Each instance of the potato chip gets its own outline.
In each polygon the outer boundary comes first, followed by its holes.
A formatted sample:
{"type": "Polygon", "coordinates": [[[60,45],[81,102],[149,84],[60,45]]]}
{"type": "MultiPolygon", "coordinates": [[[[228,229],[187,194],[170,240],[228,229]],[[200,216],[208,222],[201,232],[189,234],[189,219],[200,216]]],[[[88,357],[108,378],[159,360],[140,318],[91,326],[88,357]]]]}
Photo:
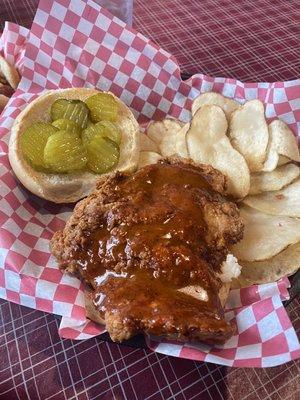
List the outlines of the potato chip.
{"type": "Polygon", "coordinates": [[[244,203],[251,207],[263,212],[273,215],[295,217],[300,217],[300,178],[295,181],[288,186],[282,189],[277,191],[267,192],[253,196],[249,196],[244,199],[244,203]]]}
{"type": "Polygon", "coordinates": [[[147,131],[147,135],[157,144],[159,152],[162,156],[167,157],[174,155],[178,155],[186,159],[188,156],[186,141],[186,134],[190,124],[184,124],[174,119],[163,119],[165,120],[151,122],[148,126],[147,131]]]}
{"type": "Polygon", "coordinates": [[[190,156],[195,162],[209,164],[223,173],[228,179],[228,193],[237,198],[241,198],[247,195],[250,185],[250,176],[248,167],[245,160],[241,154],[233,148],[226,134],[227,128],[227,122],[225,114],[220,107],[212,105],[204,105],[197,111],[192,120],[189,131],[187,133],[187,145],[190,156]]]}
{"type": "Polygon", "coordinates": [[[269,142],[267,150],[267,156],[264,164],[263,171],[271,171],[275,169],[277,165],[285,163],[286,159],[300,162],[299,149],[297,144],[297,140],[293,133],[290,129],[283,121],[279,120],[275,120],[270,123],[269,128],[269,142]]]}
{"type": "Polygon", "coordinates": [[[297,243],[289,246],[278,254],[269,259],[251,262],[243,261],[242,264],[242,272],[240,276],[232,282],[231,288],[237,288],[249,286],[253,284],[260,284],[274,282],[285,276],[293,275],[300,267],[300,242],[297,243]]]}
{"type": "Polygon", "coordinates": [[[240,107],[240,104],[235,101],[235,100],[225,97],[222,95],[218,93],[211,92],[207,92],[200,95],[196,98],[193,100],[191,111],[192,111],[192,115],[195,115],[196,111],[201,107],[204,105],[214,105],[218,106],[223,110],[225,114],[227,119],[229,120],[232,113],[234,111],[240,107]]]}
{"type": "Polygon", "coordinates": [[[266,156],[267,147],[269,138],[268,127],[265,119],[264,108],[263,104],[258,100],[252,100],[247,102],[241,107],[232,113],[230,121],[229,134],[231,141],[233,147],[243,155],[246,160],[250,171],[253,172],[261,171],[263,167],[266,156]]]}
{"type": "Polygon", "coordinates": [[[138,169],[150,164],[155,164],[162,158],[161,155],[155,152],[151,151],[141,151],[140,154],[138,166],[138,169]]]}
{"type": "Polygon", "coordinates": [[[280,155],[279,154],[279,158],[278,161],[277,166],[281,166],[286,164],[290,162],[291,160],[288,158],[284,156],[280,155]]]}
{"type": "Polygon", "coordinates": [[[263,192],[279,190],[288,185],[298,177],[300,173],[300,169],[297,165],[293,164],[286,164],[281,166],[270,172],[266,172],[254,173],[250,175],[250,189],[249,194],[254,195],[259,194],[263,192]]]}
{"type": "Polygon", "coordinates": [[[280,157],[277,151],[276,151],[273,139],[272,140],[270,135],[270,139],[267,151],[267,154],[262,171],[269,172],[270,172],[276,169],[276,168],[279,164],[279,157],[280,157]]]}
{"type": "Polygon", "coordinates": [[[243,238],[240,242],[233,246],[232,251],[233,255],[238,258],[240,264],[243,265],[242,261],[255,261],[264,260],[272,257],[280,252],[290,245],[297,243],[300,239],[300,221],[299,219],[282,216],[269,215],[249,207],[242,205],[240,209],[240,213],[245,225],[244,234],[243,238]]]}
{"type": "Polygon", "coordinates": [[[20,77],[18,72],[15,67],[8,62],[4,57],[0,56],[0,75],[3,76],[13,89],[16,89],[20,81],[20,77]]]}
{"type": "Polygon", "coordinates": [[[159,153],[158,152],[158,147],[156,143],[145,134],[141,132],[140,133],[140,151],[150,151],[159,153]]]}
{"type": "Polygon", "coordinates": [[[9,99],[7,96],[0,94],[0,115],[7,103],[8,103],[9,99]]]}

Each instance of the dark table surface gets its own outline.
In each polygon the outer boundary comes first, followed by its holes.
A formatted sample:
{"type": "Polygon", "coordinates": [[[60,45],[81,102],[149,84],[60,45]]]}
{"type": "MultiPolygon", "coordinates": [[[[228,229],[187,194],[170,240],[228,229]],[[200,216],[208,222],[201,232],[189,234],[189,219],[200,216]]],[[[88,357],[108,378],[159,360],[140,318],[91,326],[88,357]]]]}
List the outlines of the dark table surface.
{"type": "MultiPolygon", "coordinates": [[[[208,399],[265,400],[270,399],[295,400],[300,398],[300,360],[269,369],[237,369],[179,359],[153,353],[147,350],[112,344],[97,338],[81,342],[60,339],[57,332],[59,320],[54,316],[0,300],[0,399],[81,399],[139,399],[143,400],[174,399],[208,399]]],[[[176,56],[184,74],[200,72],[216,76],[227,76],[246,81],[270,81],[295,79],[300,77],[300,9],[298,0],[239,0],[217,0],[187,1],[173,0],[135,0],[134,27],[176,56]]],[[[6,19],[30,27],[37,5],[36,0],[25,0],[18,2],[11,0],[0,0],[0,31],[6,19]]],[[[286,308],[298,334],[300,333],[300,298],[295,298],[286,308]]]]}
{"type": "MultiPolygon", "coordinates": [[[[299,0],[214,0],[162,0],[134,0],[134,27],[141,32],[163,47],[177,58],[184,74],[204,73],[214,76],[222,76],[231,77],[245,81],[279,81],[300,78],[300,7],[299,0]]],[[[30,28],[39,0],[0,0],[0,31],[6,19],[30,28]]]]}

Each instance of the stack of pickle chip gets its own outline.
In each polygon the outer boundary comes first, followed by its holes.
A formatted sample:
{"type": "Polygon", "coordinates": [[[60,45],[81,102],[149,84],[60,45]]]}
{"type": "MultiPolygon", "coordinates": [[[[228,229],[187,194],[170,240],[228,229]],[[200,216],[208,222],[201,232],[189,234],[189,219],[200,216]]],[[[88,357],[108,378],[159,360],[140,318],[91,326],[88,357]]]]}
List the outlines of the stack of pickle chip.
{"type": "Polygon", "coordinates": [[[52,123],[36,122],[26,129],[21,138],[21,146],[23,154],[27,161],[34,169],[48,173],[69,173],[77,171],[88,170],[94,173],[101,174],[108,172],[117,165],[119,158],[119,148],[121,140],[121,132],[116,123],[118,112],[118,105],[113,96],[107,93],[99,93],[90,97],[86,101],[61,99],[56,100],[51,107],[51,117],[52,123]]]}

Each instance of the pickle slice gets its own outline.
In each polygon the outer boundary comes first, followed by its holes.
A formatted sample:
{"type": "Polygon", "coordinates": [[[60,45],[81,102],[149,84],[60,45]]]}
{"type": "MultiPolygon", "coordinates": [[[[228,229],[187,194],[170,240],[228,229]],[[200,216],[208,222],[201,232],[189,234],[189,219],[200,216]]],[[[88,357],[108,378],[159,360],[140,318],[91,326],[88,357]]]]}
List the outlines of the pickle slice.
{"type": "Polygon", "coordinates": [[[49,137],[46,145],[44,151],[44,160],[45,164],[52,172],[65,173],[71,172],[83,169],[87,162],[87,151],[80,138],[68,132],[64,131],[60,131],[49,137]]]}
{"type": "Polygon", "coordinates": [[[97,129],[95,124],[92,124],[82,131],[81,135],[82,141],[84,145],[87,145],[96,134],[102,134],[102,129],[99,130],[97,129]]]}
{"type": "Polygon", "coordinates": [[[118,126],[115,124],[109,121],[101,121],[95,125],[99,130],[102,129],[102,136],[106,137],[110,139],[114,142],[120,145],[121,141],[121,132],[118,126]]]}
{"type": "Polygon", "coordinates": [[[21,136],[20,139],[20,143],[23,154],[25,158],[35,169],[40,170],[45,168],[44,159],[43,157],[44,151],[48,138],[57,132],[58,132],[58,129],[50,124],[49,123],[37,122],[27,128],[21,136]]]}
{"type": "Polygon", "coordinates": [[[73,121],[65,118],[61,118],[54,121],[52,124],[54,126],[60,130],[63,130],[76,135],[79,137],[81,133],[81,129],[80,126],[73,121]]]}
{"type": "Polygon", "coordinates": [[[89,110],[86,104],[80,100],[76,100],[58,99],[52,104],[51,109],[51,115],[52,121],[59,119],[68,119],[73,121],[77,124],[82,128],[86,128],[88,123],[89,117],[89,110]]]}
{"type": "Polygon", "coordinates": [[[85,101],[89,109],[91,114],[91,118],[93,122],[98,122],[103,120],[115,122],[116,121],[118,112],[118,104],[114,97],[110,94],[106,93],[99,93],[90,97],[85,101]]]}
{"type": "Polygon", "coordinates": [[[115,124],[109,121],[102,121],[95,124],[89,126],[83,131],[81,136],[84,144],[88,144],[92,138],[96,135],[100,135],[101,137],[105,137],[110,139],[119,145],[120,145],[121,139],[121,133],[119,127],[115,124]]]}
{"type": "Polygon", "coordinates": [[[113,167],[117,165],[119,158],[119,148],[117,144],[111,140],[107,138],[102,137],[99,135],[95,135],[91,140],[87,146],[88,156],[88,161],[87,165],[89,169],[96,173],[101,174],[110,171],[113,167]]]}

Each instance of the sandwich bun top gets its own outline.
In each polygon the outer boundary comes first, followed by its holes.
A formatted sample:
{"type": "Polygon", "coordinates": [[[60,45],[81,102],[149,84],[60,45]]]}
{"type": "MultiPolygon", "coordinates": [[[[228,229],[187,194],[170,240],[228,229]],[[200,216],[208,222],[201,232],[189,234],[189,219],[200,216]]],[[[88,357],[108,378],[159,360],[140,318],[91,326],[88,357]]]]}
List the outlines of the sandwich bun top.
{"type": "MultiPolygon", "coordinates": [[[[12,128],[9,143],[9,160],[12,168],[16,176],[19,180],[29,191],[42,198],[57,203],[68,203],[75,202],[86,196],[95,188],[97,181],[108,174],[98,175],[88,171],[78,171],[66,174],[48,173],[37,171],[25,160],[21,147],[20,138],[24,131],[35,122],[51,122],[50,111],[53,102],[60,98],[72,100],[73,99],[84,101],[89,97],[100,92],[98,90],[86,88],[71,88],[65,89],[51,90],[37,98],[26,107],[19,115],[16,119],[12,128]]],[[[134,116],[127,106],[115,96],[114,97],[119,106],[117,119],[115,123],[119,128],[121,133],[120,156],[117,166],[110,173],[117,170],[131,172],[137,168],[139,157],[139,126],[134,116]]]]}

